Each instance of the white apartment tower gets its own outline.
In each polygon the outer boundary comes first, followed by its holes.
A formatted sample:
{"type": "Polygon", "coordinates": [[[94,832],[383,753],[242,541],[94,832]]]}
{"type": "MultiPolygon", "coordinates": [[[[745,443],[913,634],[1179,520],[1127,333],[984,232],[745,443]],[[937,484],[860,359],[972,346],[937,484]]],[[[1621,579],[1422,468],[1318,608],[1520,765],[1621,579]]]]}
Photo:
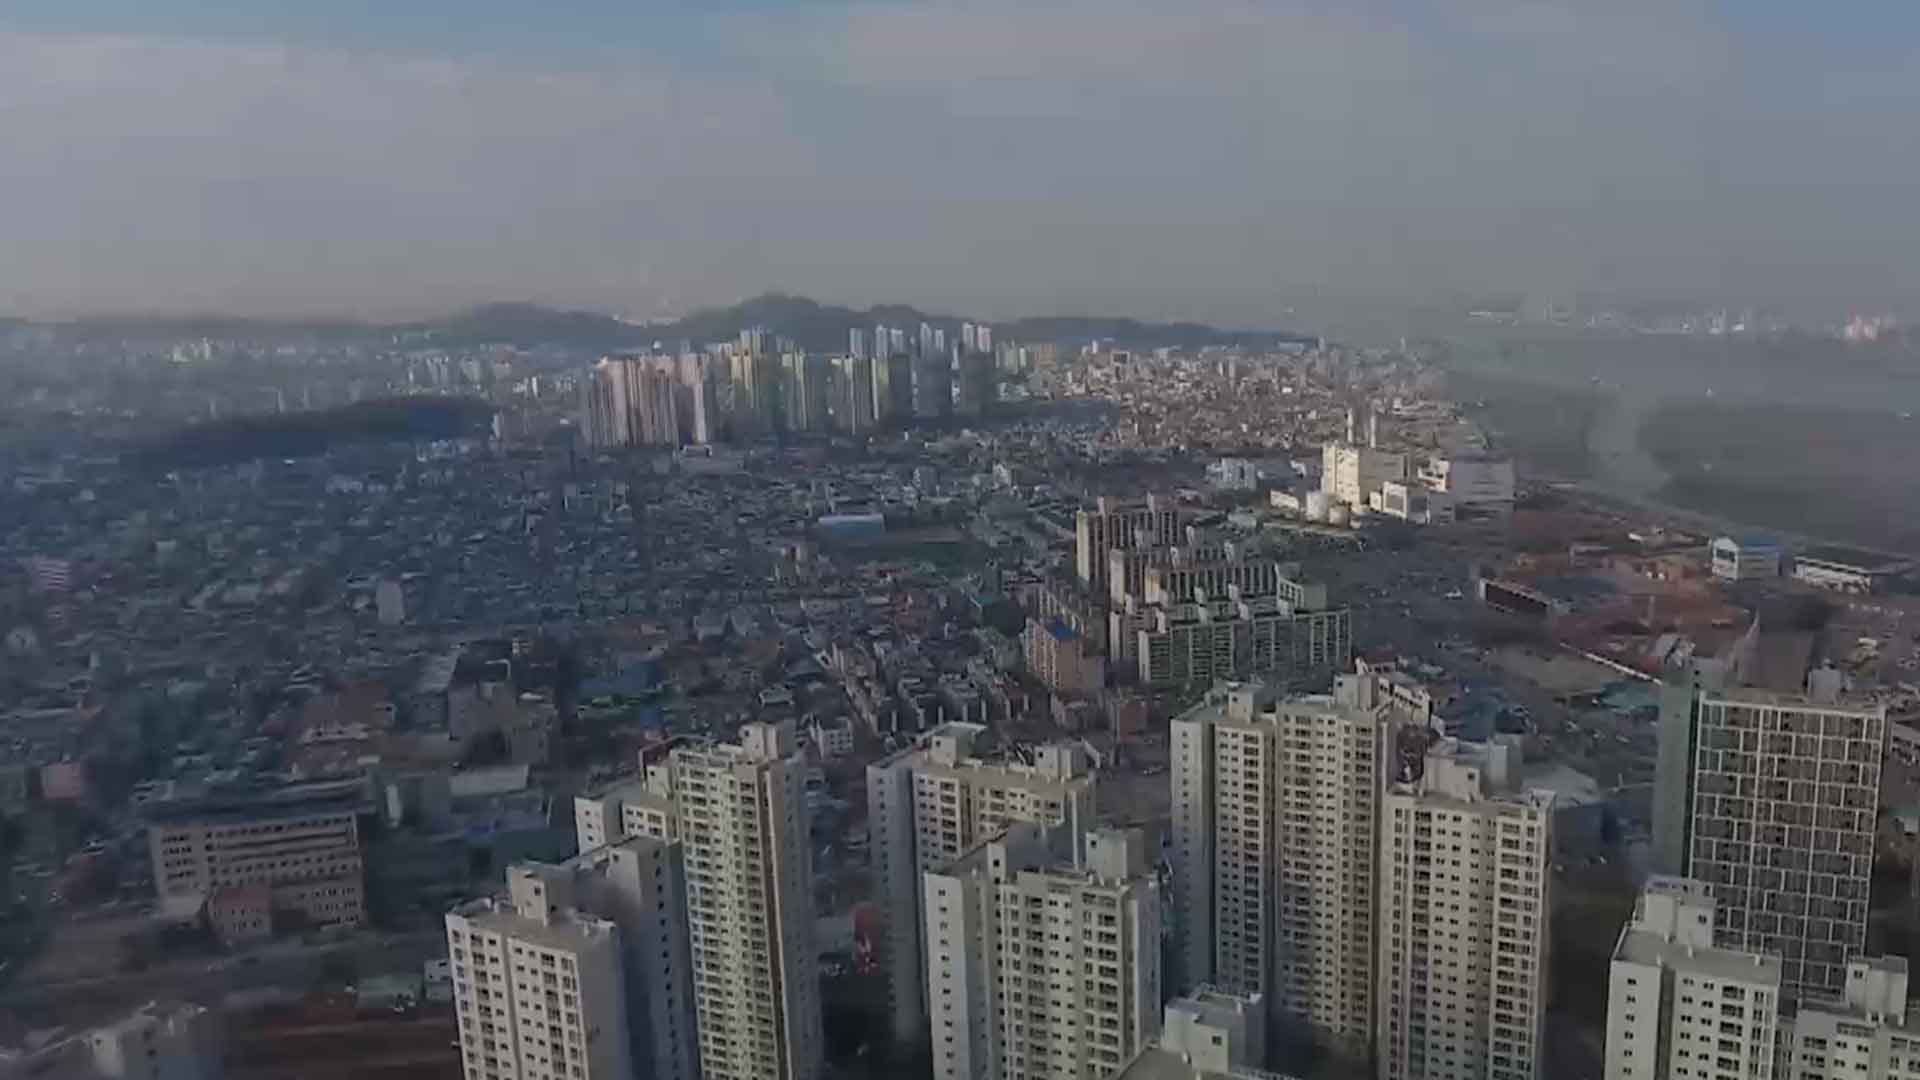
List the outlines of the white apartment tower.
{"type": "Polygon", "coordinates": [[[1781,1010],[1781,965],[1778,957],[1714,947],[1715,900],[1708,884],[1683,878],[1657,876],[1649,879],[1616,945],[1610,967],[1604,1076],[1609,1080],[1771,1080],[1775,1075],[1776,1042],[1781,1010]]]}
{"type": "Polygon", "coordinates": [[[1180,541],[1178,511],[1170,500],[1151,494],[1142,503],[1124,503],[1104,497],[1097,499],[1094,511],[1081,510],[1076,515],[1076,573],[1079,581],[1096,597],[1108,596],[1109,553],[1115,550],[1128,551],[1172,546],[1180,541]]]}
{"type": "Polygon", "coordinates": [[[1438,1080],[1468,1076],[1490,1080],[1536,1080],[1543,1075],[1542,1036],[1547,987],[1552,792],[1518,790],[1519,747],[1502,743],[1478,744],[1443,739],[1427,753],[1419,777],[1388,784],[1381,805],[1378,938],[1380,999],[1377,1012],[1375,1054],[1381,1080],[1438,1080]]]}
{"type": "Polygon", "coordinates": [[[551,904],[539,882],[521,880],[508,897],[479,899],[457,908],[445,916],[464,1073],[467,1080],[622,1080],[633,1075],[619,932],[614,922],[551,904]]]}
{"type": "Polygon", "coordinates": [[[745,724],[738,744],[675,748],[670,763],[680,838],[686,849],[688,918],[701,1071],[704,1080],[808,1080],[819,1075],[822,1062],[821,1017],[813,936],[812,869],[803,765],[792,724],[745,724]]]}
{"type": "Polygon", "coordinates": [[[917,744],[870,765],[867,772],[870,848],[878,894],[883,898],[884,932],[881,961],[887,973],[893,1038],[904,1045],[916,1044],[929,1037],[921,909],[922,873],[945,865],[1017,822],[1064,827],[1076,838],[1090,826],[1094,812],[1094,778],[1081,750],[1064,744],[990,758],[981,756],[979,746],[987,729],[977,724],[949,723],[931,731],[917,744]]]}
{"type": "Polygon", "coordinates": [[[1224,683],[1172,723],[1172,855],[1178,989],[1210,984],[1232,994],[1262,994],[1276,1023],[1300,1028],[1345,1055],[1364,1059],[1371,1035],[1374,1006],[1375,827],[1388,725],[1385,700],[1376,698],[1373,681],[1345,675],[1336,681],[1333,695],[1280,698],[1265,685],[1224,683]]]}
{"type": "Polygon", "coordinates": [[[1809,991],[1797,997],[1785,981],[1782,958],[1770,952],[1716,946],[1717,890],[1707,882],[1675,877],[1651,877],[1614,951],[1610,974],[1605,1071],[1606,1080],[1911,1080],[1920,1079],[1920,1028],[1908,1022],[1908,962],[1902,957],[1855,958],[1845,965],[1842,990],[1835,995],[1809,991]]]}
{"type": "Polygon", "coordinates": [[[935,1080],[1099,1080],[1114,1076],[1156,1038],[1161,1018],[1159,885],[1139,831],[1099,830],[1086,835],[1083,858],[1062,849],[1074,839],[1067,830],[1020,823],[924,878],[928,1000],[933,1003],[931,1042],[935,1080]]]}
{"type": "Polygon", "coordinates": [[[1780,1019],[1780,1050],[1774,1075],[1784,1080],[1920,1080],[1920,1026],[1911,1021],[1908,1011],[1908,961],[1901,956],[1851,960],[1846,968],[1845,987],[1840,995],[1802,1003],[1794,1016],[1780,1019]]]}
{"type": "Polygon", "coordinates": [[[561,864],[523,863],[508,867],[509,895],[543,896],[548,907],[583,912],[612,922],[619,930],[630,1055],[640,1074],[665,1080],[692,1080],[697,1074],[683,854],[679,842],[638,835],[593,848],[561,864]]]}
{"type": "Polygon", "coordinates": [[[686,940],[699,1074],[705,1080],[812,1080],[822,1065],[821,1019],[814,943],[809,821],[804,792],[804,767],[792,723],[743,725],[738,743],[678,745],[663,759],[646,763],[643,778],[575,801],[576,826],[582,851],[632,838],[675,842],[684,854],[686,940]]]}

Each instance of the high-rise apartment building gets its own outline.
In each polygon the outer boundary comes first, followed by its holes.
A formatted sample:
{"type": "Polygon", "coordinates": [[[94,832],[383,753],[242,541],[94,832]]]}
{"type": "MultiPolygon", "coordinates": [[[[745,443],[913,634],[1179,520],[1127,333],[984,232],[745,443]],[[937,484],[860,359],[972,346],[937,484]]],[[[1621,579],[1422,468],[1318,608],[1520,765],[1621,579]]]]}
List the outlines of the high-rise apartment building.
{"type": "Polygon", "coordinates": [[[1059,850],[1076,841],[1069,831],[1021,823],[925,876],[923,913],[928,952],[927,983],[934,1076],[939,1080],[1084,1080],[1114,1076],[1158,1035],[1161,1016],[1159,884],[1139,831],[1099,830],[1085,836],[1083,853],[1059,850]]]}
{"type": "Polygon", "coordinates": [[[873,392],[877,421],[882,426],[897,426],[909,422],[914,414],[914,359],[903,351],[896,350],[883,357],[877,357],[873,367],[873,392]]]}
{"type": "Polygon", "coordinates": [[[1130,573],[1133,560],[1118,550],[1110,554],[1109,585],[1118,600],[1108,614],[1108,640],[1115,668],[1147,686],[1166,687],[1253,676],[1296,683],[1323,685],[1332,675],[1351,666],[1351,611],[1329,604],[1326,585],[1304,581],[1299,565],[1248,557],[1229,545],[1215,549],[1172,548],[1142,567],[1140,587],[1121,596],[1121,569],[1130,573]]]}
{"type": "Polygon", "coordinates": [[[1883,706],[1737,688],[1713,689],[1714,679],[1679,680],[1665,692],[1656,776],[1654,853],[1656,868],[1709,883],[1715,891],[1718,946],[1779,955],[1786,992],[1839,993],[1845,985],[1847,963],[1864,949],[1878,790],[1889,730],[1883,706]]]}
{"type": "Polygon", "coordinates": [[[360,815],[367,810],[362,789],[356,784],[323,783],[292,786],[266,795],[211,799],[161,808],[152,815],[148,838],[156,894],[163,900],[196,896],[219,908],[224,894],[233,893],[268,924],[250,929],[269,933],[273,922],[290,915],[305,925],[360,926],[366,918],[360,815]]]}
{"type": "Polygon", "coordinates": [[[825,432],[828,428],[830,403],[828,388],[831,366],[828,356],[800,352],[784,354],[781,358],[780,426],[782,430],[805,433],[825,432]]]}
{"type": "Polygon", "coordinates": [[[731,413],[729,417],[734,435],[748,438],[768,435],[779,429],[783,421],[780,357],[764,351],[735,351],[730,359],[731,413]]]}
{"type": "Polygon", "coordinates": [[[1376,814],[1388,733],[1385,704],[1375,700],[1373,681],[1349,675],[1338,680],[1331,695],[1282,698],[1262,684],[1222,684],[1171,723],[1172,846],[1176,987],[1212,985],[1234,994],[1263,994],[1278,1029],[1303,1034],[1357,1060],[1366,1056],[1374,1012],[1375,848],[1376,814]]]}
{"type": "Polygon", "coordinates": [[[687,928],[700,1075],[707,1080],[808,1080],[819,1075],[822,1060],[821,1019],[814,947],[811,856],[803,763],[792,722],[744,724],[737,744],[687,743],[646,764],[644,778],[575,800],[575,821],[583,852],[626,836],[678,841],[684,853],[687,928]]]}
{"type": "MultiPolygon", "coordinates": [[[[1803,999],[1793,1014],[1780,1020],[1780,1047],[1773,1076],[1786,1080],[1920,1080],[1920,1025],[1910,1016],[1908,1003],[1909,967],[1905,957],[1887,956],[1849,961],[1842,990],[1837,996],[1803,999]]],[[[1702,1075],[1702,1080],[1720,1080],[1719,1076],[1702,1075]]]]}
{"type": "Polygon", "coordinates": [[[680,410],[678,398],[684,389],[677,372],[678,364],[676,357],[647,357],[639,363],[639,377],[629,381],[635,390],[638,419],[636,442],[642,445],[675,447],[681,444],[680,410]]]}
{"type": "Polygon", "coordinates": [[[950,360],[942,351],[924,350],[912,359],[912,415],[917,419],[939,419],[953,415],[953,380],[950,360]]]}
{"type": "Polygon", "coordinates": [[[1495,1080],[1538,1080],[1543,1074],[1542,1036],[1547,993],[1549,896],[1553,794],[1519,788],[1520,749],[1507,743],[1475,744],[1445,738],[1427,753],[1418,776],[1387,785],[1380,810],[1377,941],[1379,949],[1375,1057],[1381,1080],[1432,1080],[1468,1075],[1495,1080]]]}
{"type": "Polygon", "coordinates": [[[1156,495],[1148,495],[1142,504],[1126,504],[1101,496],[1092,511],[1082,510],[1076,514],[1076,572],[1079,582],[1097,597],[1108,596],[1109,553],[1114,550],[1131,551],[1140,549],[1171,547],[1181,541],[1177,510],[1170,501],[1156,495]]]}
{"type": "Polygon", "coordinates": [[[873,431],[877,423],[873,361],[861,354],[834,358],[832,400],[833,426],[839,431],[851,434],[864,434],[873,431]]]}
{"type": "Polygon", "coordinates": [[[997,387],[991,355],[968,349],[961,354],[959,365],[957,414],[964,417],[978,418],[990,412],[997,402],[997,387]]]}
{"type": "Polygon", "coordinates": [[[446,916],[450,967],[465,1077],[469,1080],[617,1080],[634,1075],[619,930],[613,921],[552,903],[539,879],[520,878],[507,896],[479,899],[457,907],[446,916]]]}
{"type": "Polygon", "coordinates": [[[864,360],[869,358],[867,347],[867,331],[860,327],[851,327],[849,331],[849,340],[848,357],[859,360],[864,360]]]}
{"type": "Polygon", "coordinates": [[[1719,901],[1709,882],[1657,875],[1648,881],[1616,945],[1610,970],[1605,1071],[1608,1080],[1915,1080],[1920,1077],[1920,1025],[1909,1023],[1907,1003],[1908,965],[1903,957],[1854,958],[1845,965],[1840,991],[1795,994],[1786,987],[1781,958],[1775,953],[1716,945],[1719,901]]]}
{"type": "Polygon", "coordinates": [[[605,356],[588,372],[584,385],[584,429],[588,445],[597,448],[644,446],[677,446],[694,433],[695,383],[688,377],[688,358],[666,355],[605,356]]]}
{"type": "Polygon", "coordinates": [[[1610,965],[1605,1058],[1606,1080],[1771,1080],[1774,1070],[1782,999],[1779,957],[1714,946],[1715,903],[1710,885],[1682,878],[1655,876],[1648,880],[1616,944],[1610,965]]]}
{"type": "Polygon", "coordinates": [[[671,754],[674,805],[686,853],[689,923],[701,1068],[704,1080],[812,1080],[822,1066],[821,1018],[813,934],[811,847],[802,758],[791,723],[744,725],[738,744],[678,747],[671,754]]]}
{"type": "Polygon", "coordinates": [[[561,864],[523,863],[508,867],[507,878],[516,909],[537,900],[551,909],[574,911],[610,921],[617,927],[630,1056],[639,1074],[669,1080],[692,1080],[696,1075],[696,1046],[683,853],[679,842],[636,835],[588,850],[561,864]]]}
{"type": "Polygon", "coordinates": [[[1090,827],[1094,811],[1094,778],[1082,752],[1068,745],[1038,747],[1027,757],[1016,752],[990,759],[979,752],[986,729],[978,724],[949,723],[930,732],[918,743],[867,767],[870,849],[878,895],[884,904],[881,962],[887,975],[893,1038],[906,1045],[928,1038],[924,940],[921,913],[922,873],[949,863],[1011,825],[1022,822],[1062,827],[1075,838],[1090,827]]]}
{"type": "Polygon", "coordinates": [[[589,447],[600,448],[628,446],[632,444],[630,394],[627,384],[629,369],[625,362],[617,358],[602,358],[587,374],[582,384],[585,439],[589,447]]]}
{"type": "Polygon", "coordinates": [[[721,418],[716,364],[706,355],[688,353],[680,357],[681,378],[686,388],[682,397],[682,431],[688,441],[695,445],[710,445],[720,436],[721,418]]]}

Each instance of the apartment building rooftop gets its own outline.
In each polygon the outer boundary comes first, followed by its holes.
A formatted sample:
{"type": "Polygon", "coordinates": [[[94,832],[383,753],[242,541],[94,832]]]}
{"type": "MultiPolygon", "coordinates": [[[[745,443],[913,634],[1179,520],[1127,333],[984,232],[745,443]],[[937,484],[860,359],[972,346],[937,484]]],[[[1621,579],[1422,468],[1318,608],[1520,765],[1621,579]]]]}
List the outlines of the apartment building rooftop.
{"type": "Polygon", "coordinates": [[[1681,968],[1711,977],[1777,985],[1783,975],[1780,959],[1775,955],[1740,950],[1688,944],[1656,932],[1635,928],[1630,924],[1623,932],[1615,948],[1614,959],[1653,966],[1681,968]]]}
{"type": "Polygon", "coordinates": [[[1492,804],[1551,810],[1558,796],[1550,787],[1529,786],[1523,772],[1522,750],[1517,742],[1500,737],[1484,743],[1447,737],[1428,748],[1419,777],[1388,784],[1389,795],[1414,796],[1465,806],[1492,804]]]}
{"type": "Polygon", "coordinates": [[[1203,984],[1185,995],[1168,1002],[1164,1008],[1165,1021],[1155,1044],[1142,1050],[1116,1076],[1115,1080],[1295,1080],[1291,1076],[1258,1068],[1252,1062],[1261,1060],[1265,1050],[1264,1000],[1259,994],[1238,996],[1203,984]]]}
{"type": "Polygon", "coordinates": [[[1866,694],[1842,693],[1833,701],[1819,701],[1800,693],[1750,687],[1733,687],[1707,693],[1706,699],[1759,706],[1769,706],[1801,712],[1820,712],[1851,716],[1885,713],[1885,707],[1866,694]]]}
{"type": "Polygon", "coordinates": [[[1300,1080],[1294,1075],[1243,1066],[1232,1066],[1224,1070],[1209,1069],[1195,1064],[1182,1054],[1159,1047],[1152,1047],[1143,1051],[1116,1076],[1113,1080],[1300,1080]]]}
{"type": "Polygon", "coordinates": [[[157,824],[199,824],[214,825],[307,817],[322,814],[357,812],[368,805],[364,785],[357,780],[346,783],[311,785],[312,790],[286,789],[218,794],[191,801],[151,804],[149,819],[157,824]]]}
{"type": "Polygon", "coordinates": [[[1222,680],[1209,689],[1203,699],[1175,718],[1179,720],[1205,720],[1220,724],[1250,727],[1265,723],[1283,711],[1296,713],[1353,708],[1371,709],[1378,703],[1371,698],[1362,680],[1336,679],[1336,692],[1312,694],[1284,693],[1275,685],[1259,680],[1222,680]]]}
{"type": "Polygon", "coordinates": [[[649,807],[669,812],[675,807],[672,798],[655,790],[642,778],[628,775],[589,790],[582,797],[596,800],[613,799],[625,805],[649,807]]]}
{"type": "Polygon", "coordinates": [[[545,920],[521,914],[506,897],[482,897],[457,906],[450,912],[465,919],[474,929],[500,934],[546,948],[561,949],[575,948],[581,943],[611,939],[617,928],[613,922],[569,909],[550,910],[545,920]]]}
{"type": "Polygon", "coordinates": [[[1069,744],[1006,747],[991,756],[975,754],[975,746],[989,728],[975,723],[947,722],[925,733],[913,744],[878,760],[873,767],[881,769],[908,766],[919,772],[934,775],[977,778],[998,776],[1027,788],[1042,791],[1064,791],[1088,785],[1093,781],[1083,749],[1069,744]]]}

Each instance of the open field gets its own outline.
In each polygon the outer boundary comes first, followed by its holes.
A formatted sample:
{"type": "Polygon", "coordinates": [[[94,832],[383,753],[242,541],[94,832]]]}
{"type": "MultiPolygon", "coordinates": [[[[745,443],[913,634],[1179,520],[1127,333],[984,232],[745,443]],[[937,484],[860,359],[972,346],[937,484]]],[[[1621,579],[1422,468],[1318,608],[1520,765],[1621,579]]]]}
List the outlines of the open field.
{"type": "Polygon", "coordinates": [[[1464,371],[1449,375],[1448,389],[1493,436],[1499,448],[1514,456],[1526,468],[1565,478],[1584,478],[1594,474],[1595,462],[1588,448],[1592,433],[1612,403],[1604,393],[1511,377],[1464,371]]]}
{"type": "Polygon", "coordinates": [[[1671,476],[1662,498],[1710,513],[1774,528],[1905,552],[1920,552],[1920,522],[1906,511],[1920,496],[1920,476],[1910,466],[1920,447],[1920,421],[1889,411],[1842,410],[1781,405],[1724,405],[1696,402],[1667,404],[1651,414],[1641,428],[1641,442],[1671,476]]]}

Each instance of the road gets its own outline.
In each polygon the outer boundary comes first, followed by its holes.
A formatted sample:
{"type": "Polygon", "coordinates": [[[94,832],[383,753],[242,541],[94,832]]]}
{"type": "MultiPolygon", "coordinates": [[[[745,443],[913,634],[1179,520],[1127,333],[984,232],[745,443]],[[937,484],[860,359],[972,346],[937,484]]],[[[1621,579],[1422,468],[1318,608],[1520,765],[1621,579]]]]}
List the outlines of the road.
{"type": "Polygon", "coordinates": [[[66,1024],[87,1023],[117,1014],[152,999],[167,997],[209,1002],[238,991],[280,988],[303,992],[335,973],[376,973],[416,970],[428,959],[445,954],[444,931],[424,930],[405,933],[368,933],[325,944],[276,943],[235,956],[183,958],[148,970],[68,980],[41,980],[9,986],[0,996],[0,1008],[66,1024]]]}

